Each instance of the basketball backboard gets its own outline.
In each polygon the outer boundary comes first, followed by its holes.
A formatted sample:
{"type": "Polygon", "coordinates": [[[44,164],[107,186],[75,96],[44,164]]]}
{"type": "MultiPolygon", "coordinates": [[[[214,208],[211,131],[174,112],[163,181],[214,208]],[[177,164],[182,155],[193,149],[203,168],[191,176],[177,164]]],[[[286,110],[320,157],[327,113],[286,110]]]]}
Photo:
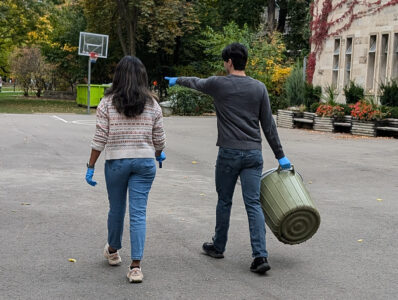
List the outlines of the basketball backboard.
{"type": "Polygon", "coordinates": [[[107,35],[98,34],[85,32],[80,32],[79,46],[79,50],[78,54],[81,55],[86,56],[90,56],[90,53],[93,52],[97,53],[99,58],[107,58],[108,44],[109,36],[107,35]]]}

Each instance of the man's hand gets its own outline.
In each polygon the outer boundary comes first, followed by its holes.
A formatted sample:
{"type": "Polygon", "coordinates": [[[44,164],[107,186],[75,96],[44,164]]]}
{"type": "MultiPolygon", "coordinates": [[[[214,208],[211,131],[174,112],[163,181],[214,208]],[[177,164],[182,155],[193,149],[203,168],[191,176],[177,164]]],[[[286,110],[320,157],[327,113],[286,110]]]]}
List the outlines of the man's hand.
{"type": "Polygon", "coordinates": [[[289,169],[291,168],[291,164],[288,158],[286,157],[284,157],[278,160],[279,164],[282,169],[289,169]]]}
{"type": "Polygon", "coordinates": [[[159,168],[162,168],[162,163],[165,159],[166,161],[166,155],[162,150],[159,156],[158,154],[156,157],[156,159],[159,163],[159,168]]]}
{"type": "Polygon", "coordinates": [[[92,179],[94,174],[94,168],[87,168],[86,176],[86,180],[89,185],[94,186],[98,183],[92,179]]]}
{"type": "Polygon", "coordinates": [[[175,85],[178,78],[179,77],[164,77],[165,79],[169,81],[169,87],[171,87],[175,85]]]}

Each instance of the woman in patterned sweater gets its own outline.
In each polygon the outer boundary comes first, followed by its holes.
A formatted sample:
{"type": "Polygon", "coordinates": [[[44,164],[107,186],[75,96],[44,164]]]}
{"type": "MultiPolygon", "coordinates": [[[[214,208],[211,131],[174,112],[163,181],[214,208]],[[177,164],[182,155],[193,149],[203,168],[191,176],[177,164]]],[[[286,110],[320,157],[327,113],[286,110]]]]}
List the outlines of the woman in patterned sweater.
{"type": "Polygon", "coordinates": [[[146,231],[146,211],[148,195],[156,173],[156,166],[154,158],[161,163],[166,157],[163,151],[165,144],[162,111],[154,96],[149,90],[147,73],[145,67],[137,57],[131,56],[125,56],[118,64],[115,71],[112,87],[108,90],[97,108],[96,132],[91,144],[91,155],[87,167],[86,180],[88,184],[95,186],[97,182],[93,181],[94,167],[97,160],[102,151],[105,150],[105,176],[109,202],[110,206],[108,216],[108,241],[104,249],[104,255],[110,265],[117,265],[122,262],[118,251],[121,247],[127,192],[129,201],[131,256],[132,261],[127,276],[130,282],[142,282],[143,274],[140,265],[143,255],[146,231]]]}

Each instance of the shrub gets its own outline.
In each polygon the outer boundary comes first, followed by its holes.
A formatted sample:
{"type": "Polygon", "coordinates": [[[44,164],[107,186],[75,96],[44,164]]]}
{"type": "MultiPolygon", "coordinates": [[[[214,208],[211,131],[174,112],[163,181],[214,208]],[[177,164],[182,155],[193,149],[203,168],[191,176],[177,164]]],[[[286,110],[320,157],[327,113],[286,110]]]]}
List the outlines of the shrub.
{"type": "Polygon", "coordinates": [[[315,103],[319,102],[322,94],[322,90],[320,86],[315,86],[315,88],[312,84],[305,82],[305,86],[304,93],[305,104],[307,107],[311,107],[312,104],[315,103]]]}
{"type": "Polygon", "coordinates": [[[282,37],[279,33],[275,32],[271,36],[266,37],[259,35],[254,38],[249,49],[249,56],[246,70],[246,74],[262,82],[266,85],[270,97],[278,97],[282,95],[284,91],[284,85],[292,70],[291,66],[286,64],[286,58],[284,54],[286,50],[282,37]]]}
{"type": "Polygon", "coordinates": [[[333,106],[337,105],[336,100],[336,88],[330,85],[327,85],[325,89],[326,94],[324,95],[322,95],[322,99],[324,99],[329,105],[333,106]]]}
{"type": "Polygon", "coordinates": [[[275,97],[270,96],[270,101],[271,109],[273,114],[276,114],[278,109],[285,109],[289,106],[287,101],[285,97],[282,95],[280,96],[273,96],[275,97]]]}
{"type": "Polygon", "coordinates": [[[322,103],[319,102],[311,104],[310,108],[310,112],[315,113],[318,108],[321,104],[322,103]]]}
{"type": "Polygon", "coordinates": [[[287,100],[290,106],[305,104],[305,82],[303,76],[303,68],[297,64],[293,70],[290,75],[287,79],[285,85],[285,89],[287,100]]]}
{"type": "Polygon", "coordinates": [[[385,105],[393,107],[397,107],[398,105],[398,87],[397,82],[396,80],[392,80],[386,84],[381,83],[380,88],[381,93],[380,100],[382,105],[385,105]]]}
{"type": "Polygon", "coordinates": [[[393,107],[389,108],[389,117],[392,118],[398,119],[398,107],[393,107]]]}
{"type": "Polygon", "coordinates": [[[199,115],[210,112],[214,112],[213,98],[209,96],[195,90],[179,86],[175,86],[168,89],[168,100],[170,100],[172,104],[172,108],[174,113],[180,115],[199,115]]]}
{"type": "Polygon", "coordinates": [[[352,108],[347,104],[339,104],[344,110],[344,115],[351,115],[351,112],[352,108]]]}
{"type": "Polygon", "coordinates": [[[355,84],[355,82],[351,81],[349,82],[351,83],[343,88],[347,104],[354,104],[363,99],[364,99],[364,89],[360,86],[355,84]]]}

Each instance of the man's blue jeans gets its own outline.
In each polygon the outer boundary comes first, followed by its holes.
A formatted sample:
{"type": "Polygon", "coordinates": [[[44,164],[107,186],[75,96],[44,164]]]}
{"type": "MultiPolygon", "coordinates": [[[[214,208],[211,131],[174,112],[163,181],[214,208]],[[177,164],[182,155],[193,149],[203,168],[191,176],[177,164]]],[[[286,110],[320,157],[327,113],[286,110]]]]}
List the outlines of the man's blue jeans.
{"type": "Polygon", "coordinates": [[[155,160],[150,158],[133,158],[127,159],[107,160],[105,164],[105,176],[110,207],[108,215],[108,242],[111,247],[115,249],[121,249],[122,245],[122,238],[125,212],[126,210],[126,201],[127,189],[129,192],[130,235],[131,251],[131,260],[142,260],[146,234],[146,211],[148,196],[153,181],[156,173],[156,167],[155,160]]]}
{"type": "Polygon", "coordinates": [[[266,250],[265,227],[265,221],[260,202],[260,185],[263,163],[261,150],[241,150],[229,149],[220,147],[216,165],[216,188],[218,195],[218,201],[216,213],[216,221],[215,234],[213,240],[216,250],[223,253],[226,247],[234,189],[239,175],[240,177],[243,198],[248,216],[252,254],[253,257],[269,257],[266,250]]]}

